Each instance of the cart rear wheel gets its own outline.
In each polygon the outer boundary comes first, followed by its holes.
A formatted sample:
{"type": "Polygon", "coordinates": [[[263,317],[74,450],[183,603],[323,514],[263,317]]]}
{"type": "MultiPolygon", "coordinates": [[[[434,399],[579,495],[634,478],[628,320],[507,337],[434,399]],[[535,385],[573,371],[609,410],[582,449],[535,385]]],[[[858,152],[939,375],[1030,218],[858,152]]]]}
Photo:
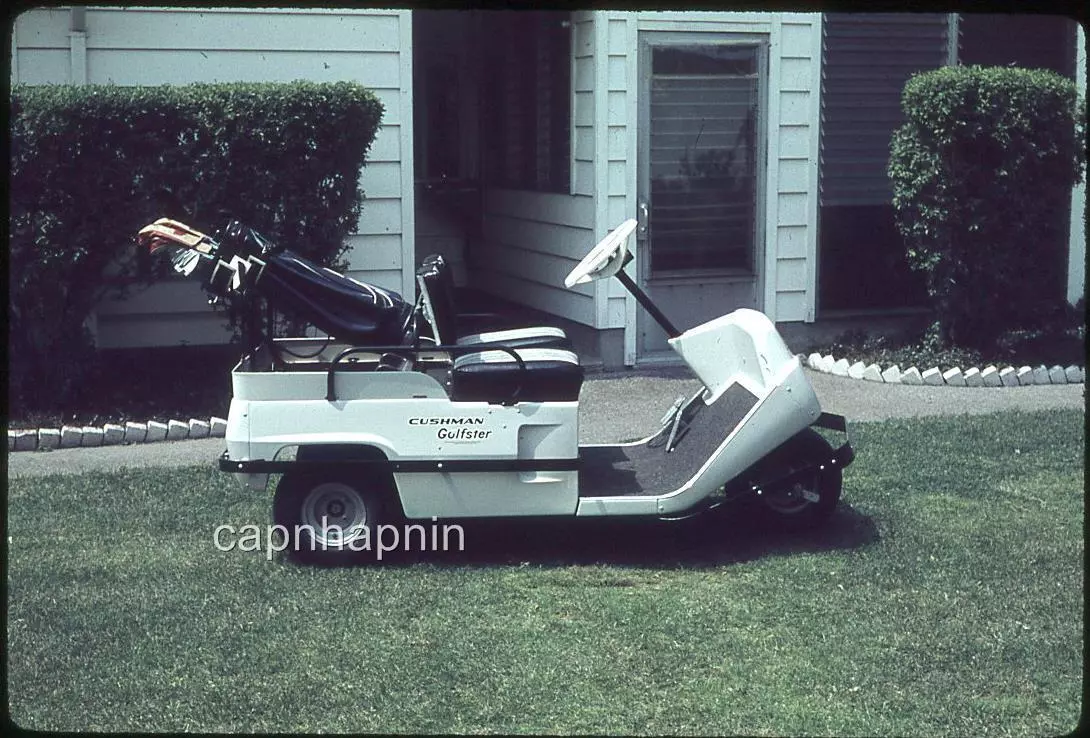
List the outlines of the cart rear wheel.
{"type": "Polygon", "coordinates": [[[342,477],[320,474],[290,473],[284,475],[277,487],[274,503],[274,523],[285,528],[287,537],[287,551],[292,557],[304,562],[334,565],[353,563],[361,559],[361,554],[370,550],[371,540],[383,514],[383,497],[379,491],[342,477]]]}
{"type": "Polygon", "coordinates": [[[774,482],[761,486],[761,493],[751,498],[753,512],[760,521],[776,528],[794,530],[808,528],[823,522],[831,515],[839,501],[842,489],[842,470],[826,462],[833,457],[833,447],[814,430],[808,428],[785,443],[760,462],[762,471],[757,478],[776,479],[793,470],[799,470],[784,481],[774,482]]]}

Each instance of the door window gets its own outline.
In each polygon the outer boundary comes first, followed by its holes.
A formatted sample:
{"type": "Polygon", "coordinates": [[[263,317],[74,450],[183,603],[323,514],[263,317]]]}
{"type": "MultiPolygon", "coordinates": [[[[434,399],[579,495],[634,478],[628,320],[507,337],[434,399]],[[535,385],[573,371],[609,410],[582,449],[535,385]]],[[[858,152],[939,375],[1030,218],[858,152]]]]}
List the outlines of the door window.
{"type": "Polygon", "coordinates": [[[713,271],[754,274],[755,264],[759,81],[759,45],[696,44],[651,47],[650,138],[649,145],[651,229],[650,269],[653,276],[713,271]]]}

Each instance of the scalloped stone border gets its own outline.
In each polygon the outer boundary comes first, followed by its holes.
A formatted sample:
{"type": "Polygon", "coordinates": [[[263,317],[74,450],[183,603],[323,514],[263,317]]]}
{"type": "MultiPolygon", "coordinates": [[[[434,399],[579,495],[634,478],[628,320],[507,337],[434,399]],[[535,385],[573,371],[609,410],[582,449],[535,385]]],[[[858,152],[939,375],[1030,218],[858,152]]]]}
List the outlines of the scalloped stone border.
{"type": "Polygon", "coordinates": [[[166,424],[151,420],[145,423],[127,422],[123,426],[110,423],[100,426],[63,426],[59,429],[51,428],[8,430],[8,451],[19,451],[49,450],[63,448],[122,445],[215,437],[225,437],[227,424],[225,419],[214,416],[206,420],[195,418],[184,421],[171,419],[166,424]]]}
{"type": "Polygon", "coordinates": [[[861,380],[895,384],[970,387],[1009,387],[1035,385],[1074,384],[1083,383],[1086,378],[1084,367],[1072,365],[1067,367],[1055,366],[1020,367],[1006,366],[1000,368],[990,364],[983,369],[972,367],[963,371],[959,366],[943,371],[936,366],[920,371],[915,365],[902,371],[897,364],[884,369],[877,364],[851,363],[845,358],[837,359],[831,355],[823,355],[815,352],[807,356],[800,353],[799,358],[808,367],[819,372],[861,380]]]}

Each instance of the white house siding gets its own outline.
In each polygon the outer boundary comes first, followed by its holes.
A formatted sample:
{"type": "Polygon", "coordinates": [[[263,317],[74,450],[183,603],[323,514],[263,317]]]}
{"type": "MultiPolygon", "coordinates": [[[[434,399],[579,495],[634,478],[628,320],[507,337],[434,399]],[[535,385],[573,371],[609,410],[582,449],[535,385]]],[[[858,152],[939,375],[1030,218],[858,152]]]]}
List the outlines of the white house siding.
{"type": "MultiPolygon", "coordinates": [[[[604,14],[603,22],[598,25],[602,63],[598,65],[599,110],[597,150],[603,152],[604,167],[598,169],[599,179],[598,192],[604,193],[597,205],[598,231],[603,235],[627,218],[636,216],[638,189],[636,160],[638,153],[637,123],[638,119],[637,95],[629,93],[638,89],[638,31],[636,14],[604,14]]],[[[598,328],[625,328],[625,361],[630,364],[635,361],[636,301],[616,279],[597,281],[598,328]]],[[[636,277],[636,263],[626,267],[631,277],[636,277]]]]}
{"type": "MultiPolygon", "coordinates": [[[[589,179],[600,196],[595,203],[595,233],[600,236],[627,217],[637,216],[638,33],[645,31],[753,33],[767,35],[769,42],[766,153],[764,232],[764,310],[776,321],[813,321],[815,309],[815,277],[821,17],[811,13],[779,13],[603,11],[576,15],[575,158],[576,186],[589,179]],[[589,56],[595,63],[581,62],[589,56]]],[[[636,348],[635,301],[613,280],[600,283],[596,317],[597,328],[625,327],[626,362],[633,362],[636,348]]]]}
{"type": "Polygon", "coordinates": [[[564,288],[564,278],[594,244],[593,219],[593,197],[494,189],[485,191],[483,206],[484,241],[474,254],[475,283],[493,293],[584,325],[593,326],[595,321],[593,283],[570,290],[564,288]]]}
{"type": "MultiPolygon", "coordinates": [[[[15,25],[12,81],[27,83],[150,85],[217,82],[356,81],[373,90],[386,107],[381,126],[370,151],[361,182],[366,198],[356,234],[350,237],[349,274],[413,296],[413,211],[411,115],[412,76],[410,11],[402,10],[87,8],[84,33],[70,33],[69,9],[31,9],[18,17],[15,25]]],[[[156,285],[124,301],[109,301],[98,309],[98,340],[101,347],[114,347],[224,342],[229,337],[224,320],[210,310],[196,282],[178,281],[156,285]]],[[[286,162],[285,176],[290,176],[290,162],[286,162]]]]}
{"type": "MultiPolygon", "coordinates": [[[[1086,176],[1083,181],[1073,188],[1071,199],[1071,217],[1068,262],[1067,299],[1072,304],[1085,297],[1086,247],[1086,176]]],[[[1076,33],[1076,84],[1080,94],[1085,101],[1087,94],[1086,65],[1086,39],[1084,27],[1080,23],[1076,33]]]]}

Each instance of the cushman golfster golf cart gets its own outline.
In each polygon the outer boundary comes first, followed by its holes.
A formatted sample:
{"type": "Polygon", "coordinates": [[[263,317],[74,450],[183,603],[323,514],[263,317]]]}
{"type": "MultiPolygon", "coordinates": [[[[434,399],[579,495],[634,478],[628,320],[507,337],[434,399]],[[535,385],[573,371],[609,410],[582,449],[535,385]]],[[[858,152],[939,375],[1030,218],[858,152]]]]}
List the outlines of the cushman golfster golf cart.
{"type": "Polygon", "coordinates": [[[306,318],[329,335],[316,338],[249,338],[247,353],[233,371],[233,396],[220,468],[263,490],[271,473],[282,473],[274,501],[274,520],[289,530],[304,526],[297,554],[330,561],[345,557],[358,539],[391,514],[411,519],[552,516],[638,516],[678,519],[734,501],[737,509],[792,528],[822,522],[835,508],[841,494],[841,471],[854,457],[849,442],[834,449],[811,425],[846,433],[845,418],[823,413],[803,369],[765,315],[745,308],[679,332],[622,269],[631,258],[626,245],[637,223],[629,219],[602,240],[566,277],[566,287],[616,276],[667,333],[670,345],[704,385],[690,398],[680,398],[646,439],[628,443],[578,445],[579,391],[585,374],[561,329],[527,328],[456,337],[451,275],[440,258],[430,257],[417,273],[419,296],[414,308],[397,295],[316,267],[234,222],[219,241],[165,219],[140,231],[153,248],[169,244],[180,271],[192,271],[197,260],[212,265],[205,285],[218,295],[256,302],[255,296],[306,318]]]}

